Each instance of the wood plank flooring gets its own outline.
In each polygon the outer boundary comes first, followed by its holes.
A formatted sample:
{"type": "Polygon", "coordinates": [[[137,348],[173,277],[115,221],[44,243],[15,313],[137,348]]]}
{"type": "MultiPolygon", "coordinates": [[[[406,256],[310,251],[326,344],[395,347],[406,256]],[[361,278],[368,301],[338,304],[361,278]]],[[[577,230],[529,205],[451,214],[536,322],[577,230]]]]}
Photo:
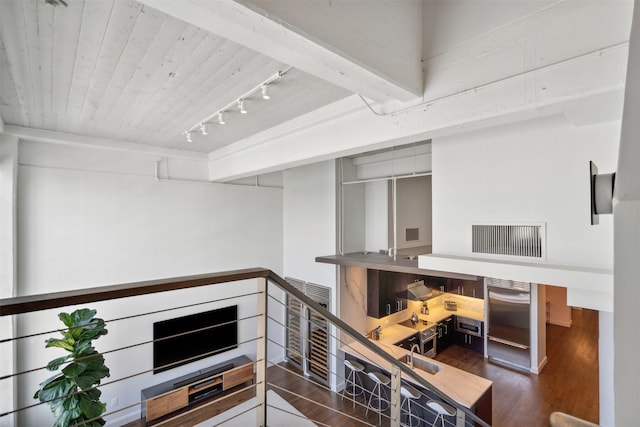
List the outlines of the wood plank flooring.
{"type": "MultiPolygon", "coordinates": [[[[480,355],[457,346],[451,346],[437,356],[437,360],[484,377],[493,381],[493,425],[497,427],[526,426],[548,426],[550,413],[558,410],[598,424],[599,416],[598,391],[598,312],[589,310],[573,310],[573,327],[569,328],[552,325],[547,325],[547,349],[548,363],[540,375],[533,375],[489,362],[480,355]]],[[[310,381],[304,381],[283,368],[298,371],[288,363],[281,366],[271,367],[267,371],[268,381],[277,393],[309,418],[325,425],[345,427],[367,425],[379,425],[377,415],[371,411],[365,417],[365,407],[358,405],[352,408],[352,402],[310,381]],[[300,396],[287,393],[279,387],[292,391],[300,396]]],[[[224,409],[217,405],[213,405],[204,413],[199,413],[196,418],[182,419],[171,426],[189,426],[224,409]]],[[[251,396],[237,395],[237,401],[251,396]]],[[[384,418],[380,425],[389,425],[384,418]]],[[[132,423],[128,426],[144,425],[132,423]]]]}
{"type": "Polygon", "coordinates": [[[450,347],[436,357],[437,360],[484,377],[493,381],[493,426],[548,426],[549,415],[555,411],[565,412],[597,424],[599,419],[598,344],[598,312],[590,310],[573,310],[573,324],[571,328],[547,324],[547,351],[548,363],[539,375],[530,374],[491,363],[478,354],[473,353],[456,346],[450,347]]]}

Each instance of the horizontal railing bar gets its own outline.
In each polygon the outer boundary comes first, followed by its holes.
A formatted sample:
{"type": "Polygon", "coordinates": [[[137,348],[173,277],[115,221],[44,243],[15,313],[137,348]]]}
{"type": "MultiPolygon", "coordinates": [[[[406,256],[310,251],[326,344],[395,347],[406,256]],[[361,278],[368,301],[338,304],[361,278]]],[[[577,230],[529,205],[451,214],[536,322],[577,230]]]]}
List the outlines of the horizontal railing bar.
{"type": "MultiPolygon", "coordinates": [[[[250,292],[250,293],[212,300],[168,308],[166,309],[152,311],[139,314],[104,320],[105,324],[111,324],[114,322],[132,319],[145,316],[188,308],[220,302],[220,301],[233,300],[246,297],[259,295],[261,292],[250,292]]],[[[58,329],[24,335],[2,339],[0,339],[0,344],[7,342],[24,339],[57,333],[62,333],[69,330],[69,328],[61,328],[58,329]]],[[[97,324],[92,321],[88,325],[97,324]]],[[[245,319],[237,319],[241,321],[245,319]]]]}
{"type": "Polygon", "coordinates": [[[0,316],[18,314],[80,304],[130,297],[223,283],[259,278],[265,278],[269,276],[270,270],[262,268],[251,268],[242,270],[187,276],[146,281],[68,291],[10,298],[0,300],[0,316]]]}
{"type": "MultiPolygon", "coordinates": [[[[254,319],[260,317],[260,313],[246,317],[240,318],[236,321],[232,321],[197,329],[192,330],[188,332],[176,334],[161,338],[138,342],[133,344],[99,352],[91,355],[74,358],[62,363],[60,366],[74,362],[85,360],[126,350],[167,340],[175,337],[182,336],[197,332],[204,330],[210,330],[233,323],[238,323],[242,321],[254,319]]],[[[10,378],[47,369],[47,366],[42,366],[30,369],[2,376],[0,376],[0,381],[10,378]]],[[[238,344],[244,344],[259,339],[257,337],[249,340],[238,344]]],[[[184,359],[173,363],[180,363],[188,359],[184,359]]],[[[207,354],[207,357],[217,354],[215,353],[207,354]]]]}

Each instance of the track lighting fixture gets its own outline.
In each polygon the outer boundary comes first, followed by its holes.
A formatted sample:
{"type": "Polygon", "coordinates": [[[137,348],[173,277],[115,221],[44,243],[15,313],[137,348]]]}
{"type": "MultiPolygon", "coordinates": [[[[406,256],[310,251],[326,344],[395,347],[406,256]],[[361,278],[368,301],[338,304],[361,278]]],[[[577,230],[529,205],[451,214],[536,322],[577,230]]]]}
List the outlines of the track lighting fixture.
{"type": "Polygon", "coordinates": [[[239,99],[241,100],[238,100],[238,107],[241,114],[247,114],[247,110],[245,108],[245,102],[243,99],[239,99]]]}
{"type": "Polygon", "coordinates": [[[245,107],[246,100],[259,91],[261,92],[262,99],[267,100],[271,98],[269,91],[269,85],[282,77],[294,67],[289,67],[284,70],[278,72],[262,82],[228,104],[206,117],[184,132],[188,142],[192,142],[191,133],[195,130],[199,129],[202,135],[208,135],[206,127],[206,123],[211,124],[211,121],[217,117],[217,123],[223,126],[226,122],[224,117],[224,113],[230,110],[237,104],[240,114],[247,114],[247,111],[245,107]]]}
{"type": "Polygon", "coordinates": [[[268,100],[270,99],[269,88],[268,84],[262,84],[261,87],[262,97],[264,100],[268,100]]]}

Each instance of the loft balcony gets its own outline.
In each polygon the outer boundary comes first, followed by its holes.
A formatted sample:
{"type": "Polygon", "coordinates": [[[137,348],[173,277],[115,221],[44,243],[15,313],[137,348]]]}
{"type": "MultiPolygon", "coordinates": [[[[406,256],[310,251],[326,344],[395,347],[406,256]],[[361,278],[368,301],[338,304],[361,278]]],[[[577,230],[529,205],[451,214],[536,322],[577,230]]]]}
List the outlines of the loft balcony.
{"type": "Polygon", "coordinates": [[[41,402],[33,397],[40,384],[55,373],[45,369],[49,361],[64,354],[60,348],[45,348],[44,341],[66,331],[57,314],[83,308],[94,309],[105,322],[108,333],[97,338],[92,343],[109,369],[109,375],[94,386],[107,410],[93,420],[104,419],[107,426],[178,425],[216,425],[231,420],[242,425],[307,425],[409,425],[432,424],[438,415],[431,401],[453,411],[443,417],[446,425],[489,425],[491,421],[491,387],[480,405],[461,402],[441,390],[436,382],[401,361],[403,355],[393,354],[360,334],[313,299],[271,271],[264,269],[244,270],[141,282],[50,294],[0,300],[0,318],[3,323],[1,355],[13,355],[2,366],[0,385],[3,395],[0,411],[0,424],[10,426],[52,425],[54,418],[47,401],[41,402]],[[390,380],[380,387],[382,402],[375,400],[374,385],[366,374],[374,371],[390,380]],[[365,365],[365,370],[354,374],[346,368],[345,359],[365,365]],[[409,402],[401,390],[416,389],[418,394],[409,402]],[[488,411],[482,412],[482,405],[488,405],[488,411]]]}

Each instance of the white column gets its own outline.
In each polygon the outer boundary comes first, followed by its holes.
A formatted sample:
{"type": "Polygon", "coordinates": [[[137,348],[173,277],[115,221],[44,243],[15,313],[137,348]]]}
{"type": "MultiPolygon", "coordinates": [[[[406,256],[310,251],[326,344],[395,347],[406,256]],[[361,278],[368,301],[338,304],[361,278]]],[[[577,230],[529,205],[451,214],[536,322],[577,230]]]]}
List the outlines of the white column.
{"type": "Polygon", "coordinates": [[[614,408],[614,339],[613,332],[614,314],[611,312],[599,311],[599,340],[598,344],[599,384],[599,422],[602,427],[612,427],[615,425],[614,408]]]}
{"type": "Polygon", "coordinates": [[[620,146],[614,194],[614,307],[613,343],[614,349],[614,391],[615,419],[611,419],[611,425],[637,425],[640,418],[640,405],[638,405],[638,396],[640,389],[640,371],[638,367],[638,359],[640,355],[640,341],[638,337],[638,320],[637,307],[640,302],[640,264],[637,259],[640,252],[640,165],[640,122],[638,118],[640,111],[640,0],[635,0],[634,5],[633,21],[629,45],[629,53],[620,146]]]}
{"type": "Polygon", "coordinates": [[[256,371],[255,379],[256,385],[256,401],[257,405],[256,414],[256,426],[266,426],[267,420],[266,384],[267,356],[267,325],[268,321],[267,302],[268,298],[267,293],[267,280],[263,278],[258,279],[258,308],[261,317],[258,318],[257,332],[256,371]]]}
{"type": "MultiPolygon", "coordinates": [[[[0,134],[0,298],[9,298],[17,295],[16,264],[17,220],[16,216],[18,151],[18,138],[4,134],[0,134]]],[[[16,380],[11,379],[0,382],[0,410],[1,414],[15,409],[17,405],[16,380]]],[[[15,347],[12,342],[2,344],[0,348],[0,366],[2,366],[1,375],[16,372],[16,362],[15,347]]],[[[15,326],[13,316],[0,317],[0,338],[7,338],[15,336],[15,326]]],[[[14,415],[0,418],[0,426],[5,427],[17,425],[14,415]]]]}

